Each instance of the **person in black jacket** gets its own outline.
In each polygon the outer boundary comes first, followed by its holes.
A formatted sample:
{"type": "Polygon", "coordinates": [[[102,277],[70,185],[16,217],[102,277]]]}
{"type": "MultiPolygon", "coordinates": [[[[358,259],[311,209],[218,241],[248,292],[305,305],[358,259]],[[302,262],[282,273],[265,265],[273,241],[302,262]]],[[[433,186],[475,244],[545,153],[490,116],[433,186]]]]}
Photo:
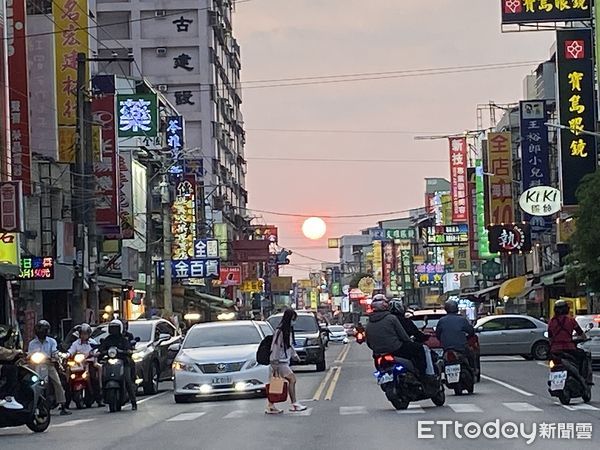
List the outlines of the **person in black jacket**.
{"type": "Polygon", "coordinates": [[[406,310],[401,299],[392,299],[389,304],[389,309],[390,313],[397,317],[407,334],[411,337],[417,342],[423,343],[428,340],[428,336],[418,329],[418,328],[413,321],[405,317],[406,310]]]}
{"type": "Polygon", "coordinates": [[[374,312],[370,315],[366,331],[367,339],[367,344],[375,355],[391,354],[400,357],[413,360],[420,374],[424,376],[426,373],[426,361],[422,346],[413,342],[402,326],[398,318],[390,313],[388,301],[384,295],[379,294],[374,297],[371,306],[374,312]]]}

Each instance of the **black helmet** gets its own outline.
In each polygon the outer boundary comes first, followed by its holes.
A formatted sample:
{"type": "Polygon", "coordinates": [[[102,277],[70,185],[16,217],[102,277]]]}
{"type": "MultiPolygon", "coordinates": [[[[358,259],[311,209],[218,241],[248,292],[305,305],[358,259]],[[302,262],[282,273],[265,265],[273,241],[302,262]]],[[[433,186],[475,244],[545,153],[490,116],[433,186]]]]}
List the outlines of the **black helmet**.
{"type": "Polygon", "coordinates": [[[372,298],[371,307],[374,312],[381,311],[387,311],[389,308],[389,304],[387,298],[382,294],[377,294],[372,298]]]}
{"type": "Polygon", "coordinates": [[[392,314],[404,316],[405,312],[405,308],[403,303],[401,299],[395,298],[393,298],[389,303],[389,309],[392,314]]]}
{"type": "Polygon", "coordinates": [[[556,316],[563,315],[568,315],[569,313],[570,308],[569,303],[564,300],[560,300],[556,301],[554,305],[554,313],[556,316]]]}
{"type": "Polygon", "coordinates": [[[110,335],[114,335],[118,336],[122,334],[123,332],[123,325],[121,321],[117,319],[115,319],[110,322],[108,326],[108,334],[110,335]]]}
{"type": "Polygon", "coordinates": [[[458,303],[456,300],[447,300],[445,303],[444,307],[445,311],[449,314],[456,314],[459,312],[459,308],[458,303]]]}
{"type": "Polygon", "coordinates": [[[45,339],[48,335],[50,331],[50,325],[48,321],[42,319],[42,320],[38,321],[34,329],[35,334],[38,338],[39,339],[45,339]]]}

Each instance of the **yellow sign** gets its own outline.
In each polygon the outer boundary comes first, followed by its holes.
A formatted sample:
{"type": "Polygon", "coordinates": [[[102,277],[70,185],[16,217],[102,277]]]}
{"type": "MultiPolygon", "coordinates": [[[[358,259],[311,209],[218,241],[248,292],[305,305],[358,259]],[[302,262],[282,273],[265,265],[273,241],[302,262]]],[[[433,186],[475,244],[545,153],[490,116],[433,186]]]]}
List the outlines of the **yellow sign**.
{"type": "Polygon", "coordinates": [[[18,238],[16,234],[12,233],[0,233],[0,263],[7,264],[20,265],[19,260],[19,249],[18,238]]]}
{"type": "Polygon", "coordinates": [[[373,270],[374,278],[376,282],[382,282],[383,278],[383,260],[382,241],[374,241],[372,245],[373,249],[373,270]]]}
{"type": "Polygon", "coordinates": [[[98,124],[92,124],[92,140],[93,162],[102,162],[102,126],[98,124]]]}
{"type": "Polygon", "coordinates": [[[194,248],[196,233],[196,217],[195,186],[189,181],[184,179],[177,184],[176,189],[177,193],[172,208],[172,232],[173,236],[172,251],[172,258],[175,260],[186,260],[194,257],[194,248]]]}
{"type": "Polygon", "coordinates": [[[59,126],[58,130],[59,146],[59,160],[63,162],[75,162],[76,144],[76,126],[59,126]]]}
{"type": "Polygon", "coordinates": [[[263,280],[251,279],[247,280],[246,280],[242,283],[241,290],[241,291],[247,293],[258,292],[262,292],[264,289],[264,285],[263,280]]]}
{"type": "Polygon", "coordinates": [[[375,289],[375,282],[373,278],[369,277],[364,277],[359,281],[358,286],[359,290],[366,294],[370,296],[374,291],[375,289]]]}
{"type": "Polygon", "coordinates": [[[318,293],[316,290],[312,290],[310,293],[310,297],[311,309],[316,310],[318,309],[318,293]]]}
{"type": "MultiPolygon", "coordinates": [[[[89,38],[87,33],[88,21],[88,0],[54,0],[52,4],[56,35],[55,48],[57,107],[58,126],[76,126],[77,108],[77,53],[83,53],[88,54],[89,46],[89,38]]],[[[72,159],[62,159],[69,156],[71,150],[62,138],[59,142],[59,159],[64,162],[72,162],[72,159]]]]}
{"type": "Polygon", "coordinates": [[[339,248],[340,246],[340,239],[336,238],[329,238],[328,241],[328,248],[339,248]]]}
{"type": "Polygon", "coordinates": [[[297,286],[302,289],[310,289],[312,286],[312,281],[310,280],[298,280],[297,282],[297,286]]]}
{"type": "Polygon", "coordinates": [[[512,149],[512,137],[510,132],[505,132],[501,133],[489,133],[487,146],[488,162],[487,172],[491,174],[489,177],[489,194],[490,220],[492,224],[505,224],[514,222],[513,188],[512,149]]]}

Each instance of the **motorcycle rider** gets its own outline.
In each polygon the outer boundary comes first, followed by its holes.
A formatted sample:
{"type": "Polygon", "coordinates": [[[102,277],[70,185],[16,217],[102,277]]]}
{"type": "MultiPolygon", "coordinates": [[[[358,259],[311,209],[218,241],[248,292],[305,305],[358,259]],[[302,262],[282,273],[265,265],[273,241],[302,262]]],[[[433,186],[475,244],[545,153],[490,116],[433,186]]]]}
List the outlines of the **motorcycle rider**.
{"type": "MultiPolygon", "coordinates": [[[[94,339],[91,339],[92,328],[88,323],[82,323],[79,328],[79,338],[72,343],[68,351],[69,357],[73,357],[75,354],[80,353],[84,355],[87,360],[94,352],[93,347],[98,345],[94,339]]],[[[100,379],[98,367],[94,363],[90,363],[88,366],[90,377],[90,382],[93,395],[99,408],[103,406],[102,395],[100,388],[100,379]]]]}
{"type": "MultiPolygon", "coordinates": [[[[133,349],[131,342],[124,334],[124,329],[122,321],[115,319],[109,323],[108,330],[108,335],[101,343],[98,350],[103,353],[107,351],[111,347],[115,347],[129,355],[133,349]]],[[[130,356],[123,358],[125,367],[124,376],[125,386],[127,390],[133,411],[137,411],[136,389],[131,376],[131,363],[133,362],[130,356]]]]}
{"type": "Polygon", "coordinates": [[[366,337],[368,347],[373,351],[374,355],[378,355],[391,354],[395,356],[412,360],[425,381],[429,381],[426,376],[427,368],[426,359],[421,345],[413,342],[397,318],[389,312],[389,305],[385,296],[381,294],[374,296],[371,305],[373,312],[369,317],[369,321],[366,328],[366,337]]]}
{"type": "Polygon", "coordinates": [[[570,305],[564,300],[558,300],[554,306],[554,317],[549,321],[548,328],[548,336],[550,340],[550,351],[552,354],[557,353],[566,353],[571,355],[576,359],[584,381],[589,385],[593,385],[593,378],[591,367],[590,355],[582,349],[578,348],[576,344],[573,340],[573,331],[579,336],[585,337],[585,333],[574,318],[569,315],[570,305]]]}
{"type": "Polygon", "coordinates": [[[23,405],[18,402],[14,397],[19,385],[17,360],[23,355],[23,351],[12,348],[10,341],[13,331],[11,327],[7,329],[2,329],[4,336],[0,336],[0,380],[5,380],[4,384],[0,390],[0,408],[19,410],[23,409],[23,405]]]}
{"type": "MultiPolygon", "coordinates": [[[[127,339],[131,346],[132,350],[135,348],[136,343],[135,338],[131,332],[129,332],[128,323],[127,319],[120,319],[123,325],[123,336],[127,339]]],[[[131,373],[131,378],[135,384],[136,377],[137,378],[135,361],[133,360],[132,355],[127,355],[129,361],[129,365],[131,373]]]]}
{"type": "Polygon", "coordinates": [[[473,336],[476,332],[467,319],[459,314],[459,309],[458,302],[452,299],[445,302],[444,308],[447,314],[438,321],[435,332],[437,337],[440,341],[444,350],[454,350],[464,354],[467,358],[471,367],[475,370],[474,356],[467,346],[467,337],[473,336]]]}
{"type": "MultiPolygon", "coordinates": [[[[38,352],[44,353],[50,361],[58,352],[56,340],[48,335],[50,331],[50,324],[45,320],[40,320],[36,325],[34,331],[36,337],[28,344],[28,354],[38,352]]],[[[48,364],[48,376],[53,386],[57,402],[60,406],[60,415],[69,415],[72,413],[67,410],[65,393],[58,373],[54,364],[50,362],[48,364]]]]}

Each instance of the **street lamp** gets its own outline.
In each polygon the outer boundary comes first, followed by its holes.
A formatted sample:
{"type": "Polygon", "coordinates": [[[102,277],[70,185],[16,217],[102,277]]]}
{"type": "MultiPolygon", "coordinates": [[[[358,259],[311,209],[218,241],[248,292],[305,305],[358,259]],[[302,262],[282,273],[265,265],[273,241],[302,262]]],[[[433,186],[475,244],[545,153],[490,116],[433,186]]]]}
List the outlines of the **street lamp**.
{"type": "MultiPolygon", "coordinates": [[[[572,131],[576,131],[574,130],[568,126],[560,124],[549,122],[547,122],[543,125],[545,125],[552,128],[556,128],[561,130],[572,131]]],[[[577,130],[578,133],[581,134],[597,137],[600,137],[600,133],[584,130],[577,130]]]]}

